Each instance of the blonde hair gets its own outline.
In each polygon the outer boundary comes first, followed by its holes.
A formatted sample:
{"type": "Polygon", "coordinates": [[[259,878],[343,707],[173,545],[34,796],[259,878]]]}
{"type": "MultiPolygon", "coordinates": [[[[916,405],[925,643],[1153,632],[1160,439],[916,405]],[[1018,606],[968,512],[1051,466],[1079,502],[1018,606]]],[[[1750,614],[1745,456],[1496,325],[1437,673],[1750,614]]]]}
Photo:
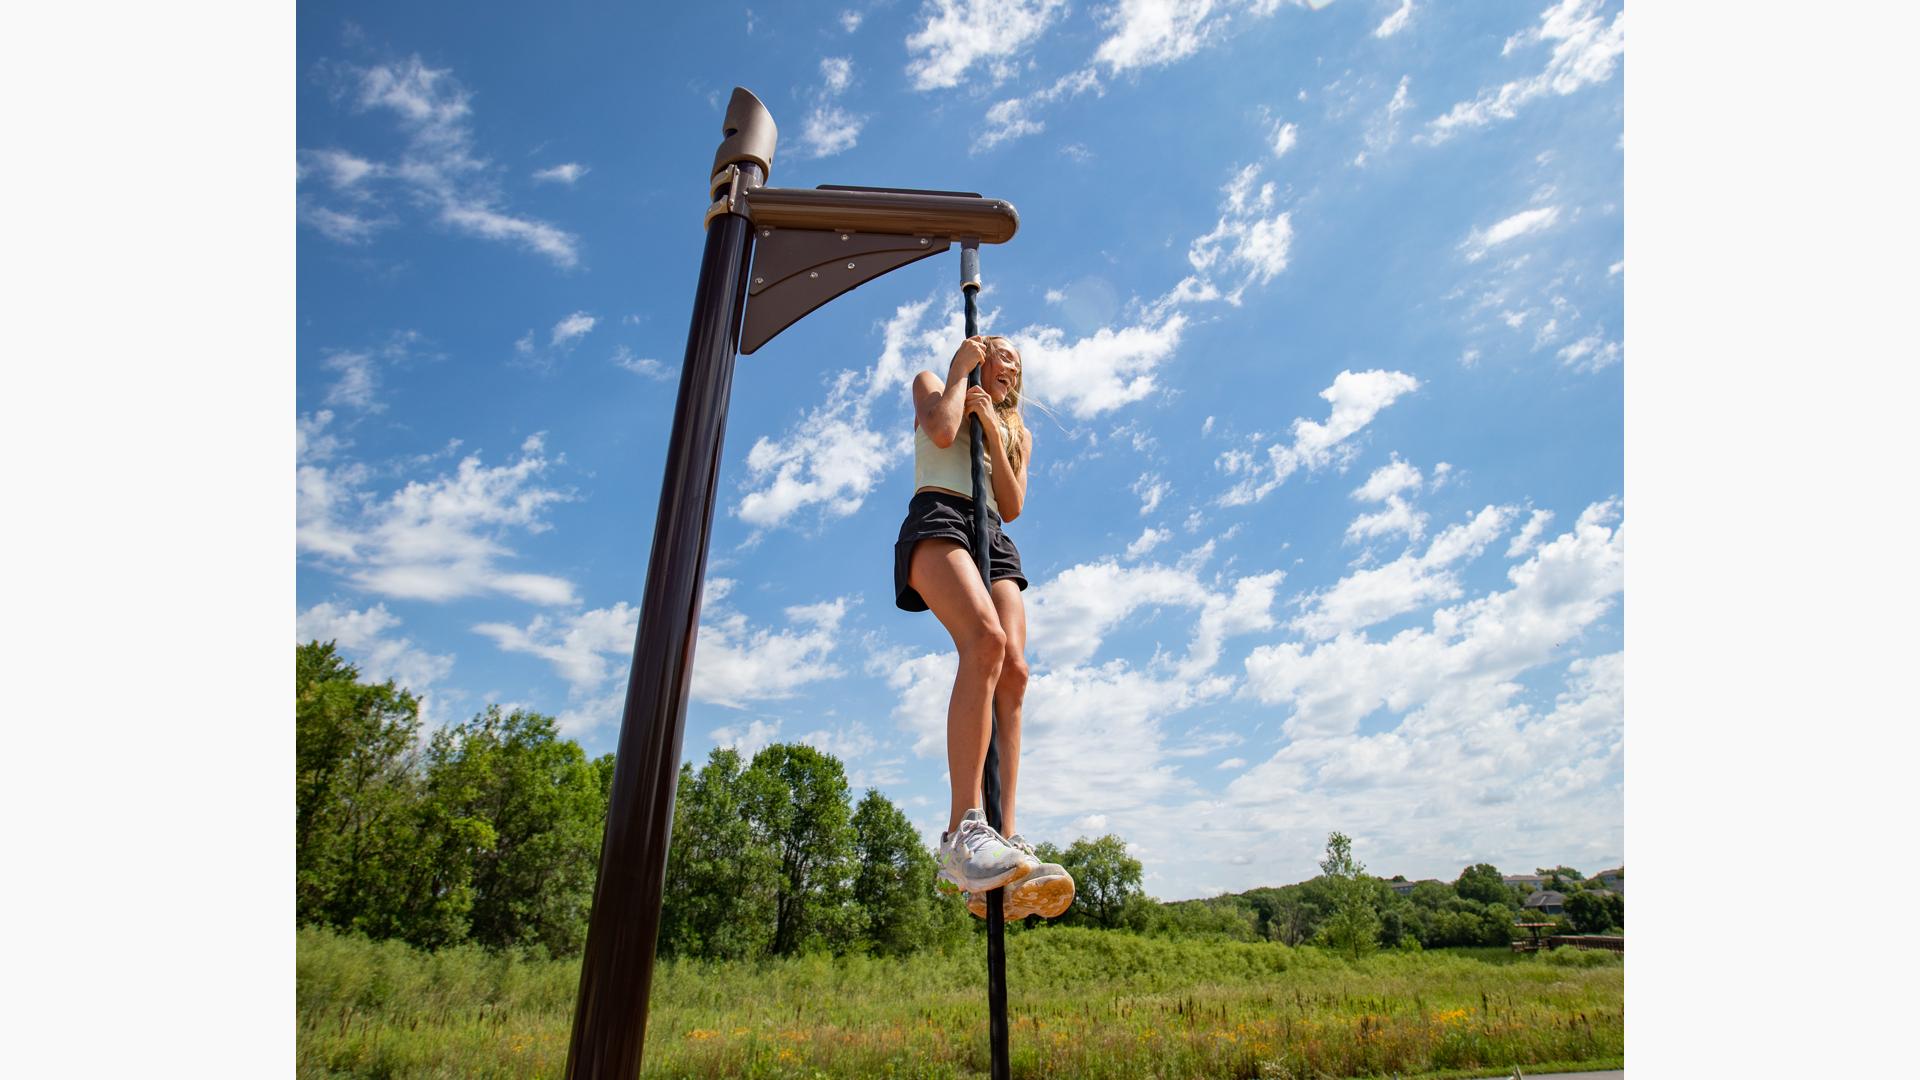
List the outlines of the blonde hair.
{"type": "Polygon", "coordinates": [[[990,356],[997,352],[1010,353],[1020,365],[1012,388],[1004,399],[995,405],[1007,434],[1007,450],[1009,462],[1017,475],[1022,468],[1025,453],[1024,442],[1025,427],[1020,411],[1021,394],[1024,378],[1024,362],[1019,351],[1007,338],[997,335],[986,335],[981,338],[990,356]]]}

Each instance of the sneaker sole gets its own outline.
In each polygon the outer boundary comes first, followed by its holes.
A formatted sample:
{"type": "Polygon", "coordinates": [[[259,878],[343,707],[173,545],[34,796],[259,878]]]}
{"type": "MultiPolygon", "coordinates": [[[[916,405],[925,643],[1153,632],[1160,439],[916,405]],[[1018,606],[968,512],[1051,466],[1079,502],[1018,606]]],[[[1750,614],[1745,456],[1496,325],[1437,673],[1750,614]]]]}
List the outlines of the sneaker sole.
{"type": "MultiPolygon", "coordinates": [[[[1018,919],[1037,914],[1049,919],[1058,917],[1069,907],[1075,895],[1075,887],[1071,876],[1059,875],[1021,882],[1008,889],[1004,904],[1004,918],[1018,919]]],[[[986,918],[986,902],[983,894],[969,892],[967,901],[970,913],[980,918],[986,918]]]]}

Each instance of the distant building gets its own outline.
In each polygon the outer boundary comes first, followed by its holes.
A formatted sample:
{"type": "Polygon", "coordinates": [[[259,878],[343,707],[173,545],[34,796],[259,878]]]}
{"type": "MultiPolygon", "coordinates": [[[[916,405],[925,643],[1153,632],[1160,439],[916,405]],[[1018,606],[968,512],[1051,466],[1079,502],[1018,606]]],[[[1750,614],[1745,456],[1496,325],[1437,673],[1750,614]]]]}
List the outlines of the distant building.
{"type": "Polygon", "coordinates": [[[1401,879],[1386,881],[1396,894],[1403,896],[1409,895],[1418,884],[1424,883],[1445,884],[1435,879],[1424,879],[1420,882],[1412,882],[1401,879]]]}
{"type": "Polygon", "coordinates": [[[1531,892],[1536,892],[1541,889],[1545,879],[1541,875],[1535,874],[1525,875],[1506,875],[1502,877],[1503,883],[1510,886],[1519,885],[1531,892]]]}
{"type": "Polygon", "coordinates": [[[1624,895],[1624,865],[1620,867],[1600,871],[1594,874],[1589,880],[1600,884],[1609,890],[1624,895]]]}
{"type": "Polygon", "coordinates": [[[1527,912],[1544,915],[1556,915],[1563,914],[1565,897],[1562,893],[1550,890],[1534,891],[1523,903],[1527,912]]]}

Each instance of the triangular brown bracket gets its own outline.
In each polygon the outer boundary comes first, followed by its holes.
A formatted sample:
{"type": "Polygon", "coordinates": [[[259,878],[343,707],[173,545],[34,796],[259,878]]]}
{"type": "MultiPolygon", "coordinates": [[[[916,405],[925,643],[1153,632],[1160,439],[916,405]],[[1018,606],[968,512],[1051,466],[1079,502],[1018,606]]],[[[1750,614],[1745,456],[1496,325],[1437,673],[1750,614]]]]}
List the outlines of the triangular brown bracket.
{"type": "Polygon", "coordinates": [[[837,297],[892,270],[949,249],[953,240],[944,236],[861,233],[849,230],[786,229],[763,227],[756,230],[756,244],[740,346],[741,354],[751,354],[790,325],[837,297]]]}

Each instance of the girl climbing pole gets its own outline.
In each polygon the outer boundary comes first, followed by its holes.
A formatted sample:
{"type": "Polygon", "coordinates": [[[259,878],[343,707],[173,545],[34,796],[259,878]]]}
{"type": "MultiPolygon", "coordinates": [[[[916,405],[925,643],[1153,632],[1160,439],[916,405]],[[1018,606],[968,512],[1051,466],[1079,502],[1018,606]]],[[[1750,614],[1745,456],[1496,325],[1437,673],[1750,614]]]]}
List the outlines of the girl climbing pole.
{"type": "Polygon", "coordinates": [[[912,382],[916,487],[895,547],[896,606],[911,612],[932,610],[954,641],[959,662],[946,720],[951,799],[949,821],[937,854],[940,876],[965,891],[972,914],[985,918],[985,891],[1005,887],[1006,918],[1058,917],[1072,901],[1075,884],[1061,865],[1039,862],[1033,847],[1014,827],[1022,710],[1028,670],[1024,656],[1026,621],[1021,593],[1027,586],[1016,547],[1000,528],[1024,510],[1032,437],[1020,415],[1021,361],[1018,351],[1002,336],[975,336],[961,343],[944,378],[922,371],[912,382]],[[968,417],[978,417],[985,442],[990,584],[983,583],[971,546],[972,488],[968,417]],[[990,826],[983,811],[982,774],[996,714],[1003,835],[990,826]],[[968,375],[978,366],[981,386],[968,387],[968,375]]]}

